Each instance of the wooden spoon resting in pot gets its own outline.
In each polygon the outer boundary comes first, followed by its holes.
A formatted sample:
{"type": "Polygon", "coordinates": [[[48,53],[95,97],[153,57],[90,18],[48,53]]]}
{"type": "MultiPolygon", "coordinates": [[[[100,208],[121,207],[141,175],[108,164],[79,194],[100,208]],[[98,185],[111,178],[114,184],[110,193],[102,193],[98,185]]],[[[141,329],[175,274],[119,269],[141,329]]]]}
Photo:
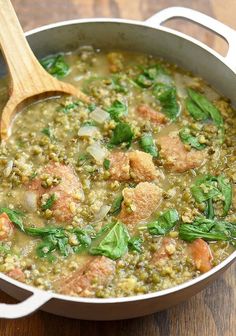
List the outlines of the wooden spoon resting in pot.
{"type": "Polygon", "coordinates": [[[89,98],[75,87],[69,84],[67,84],[56,79],[47,73],[38,61],[31,50],[25,38],[19,22],[12,6],[10,0],[0,0],[0,45],[8,67],[10,75],[9,95],[10,97],[2,112],[0,126],[0,134],[1,140],[5,140],[9,136],[11,124],[16,113],[34,101],[52,96],[59,96],[63,94],[66,94],[74,96],[85,102],[89,102],[89,98]]]}

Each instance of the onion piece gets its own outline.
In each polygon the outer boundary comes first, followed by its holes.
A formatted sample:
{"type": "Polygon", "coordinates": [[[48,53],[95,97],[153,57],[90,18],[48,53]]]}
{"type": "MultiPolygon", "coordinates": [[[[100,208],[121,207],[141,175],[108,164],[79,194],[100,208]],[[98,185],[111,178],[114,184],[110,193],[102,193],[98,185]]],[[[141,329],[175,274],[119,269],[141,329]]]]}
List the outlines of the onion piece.
{"type": "Polygon", "coordinates": [[[98,107],[92,112],[91,112],[89,116],[90,116],[92,120],[96,121],[96,122],[101,124],[105,122],[110,117],[109,113],[98,107]]]}
{"type": "Polygon", "coordinates": [[[174,77],[176,85],[177,94],[180,98],[184,98],[183,99],[187,97],[187,95],[186,84],[187,84],[184,78],[184,75],[181,75],[177,73],[174,76],[174,77]]]}
{"type": "Polygon", "coordinates": [[[104,206],[101,206],[100,210],[97,212],[94,218],[95,223],[96,222],[100,221],[107,215],[111,208],[111,206],[106,205],[102,205],[104,206]]]}
{"type": "Polygon", "coordinates": [[[96,135],[94,134],[96,134],[98,130],[97,127],[88,125],[85,125],[80,128],[78,132],[78,136],[85,137],[92,137],[96,135]]]}
{"type": "Polygon", "coordinates": [[[25,209],[30,212],[34,212],[37,211],[37,198],[38,198],[36,193],[31,191],[25,191],[23,201],[25,209]]]}
{"type": "Polygon", "coordinates": [[[169,76],[164,74],[161,74],[161,73],[157,75],[155,79],[156,84],[157,83],[161,83],[165,84],[170,85],[173,83],[173,79],[169,76]]]}
{"type": "Polygon", "coordinates": [[[9,177],[12,171],[13,167],[13,160],[9,160],[6,165],[5,169],[4,169],[3,173],[5,177],[9,177]]]}
{"type": "Polygon", "coordinates": [[[107,150],[98,143],[96,142],[86,148],[87,152],[94,158],[97,163],[103,163],[104,160],[106,156],[107,152],[107,150]]]}

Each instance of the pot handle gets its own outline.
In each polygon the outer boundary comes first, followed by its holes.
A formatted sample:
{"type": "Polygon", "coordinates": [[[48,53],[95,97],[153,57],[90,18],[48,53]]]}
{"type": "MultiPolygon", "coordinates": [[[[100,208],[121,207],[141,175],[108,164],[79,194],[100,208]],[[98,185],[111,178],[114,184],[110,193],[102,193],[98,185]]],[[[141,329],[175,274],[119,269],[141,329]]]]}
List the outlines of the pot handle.
{"type": "Polygon", "coordinates": [[[42,306],[44,304],[51,299],[51,295],[47,293],[46,294],[40,291],[35,291],[32,295],[22,302],[15,304],[7,304],[1,303],[0,306],[0,318],[9,319],[14,319],[23,317],[28,315],[32,313],[42,306]]]}
{"type": "Polygon", "coordinates": [[[224,38],[227,42],[229,47],[227,55],[223,57],[228,65],[236,71],[236,31],[224,24],[213,18],[198,11],[183,7],[171,7],[164,9],[154,15],[145,21],[145,24],[154,28],[160,26],[164,22],[172,18],[181,17],[199,24],[215,33],[224,38]]]}

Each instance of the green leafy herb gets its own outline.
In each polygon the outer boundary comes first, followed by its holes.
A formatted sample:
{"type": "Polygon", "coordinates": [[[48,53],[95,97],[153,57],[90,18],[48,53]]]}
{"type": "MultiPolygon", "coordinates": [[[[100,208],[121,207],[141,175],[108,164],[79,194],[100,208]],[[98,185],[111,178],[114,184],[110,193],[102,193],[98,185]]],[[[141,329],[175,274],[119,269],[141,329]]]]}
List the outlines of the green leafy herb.
{"type": "Polygon", "coordinates": [[[70,103],[62,107],[64,108],[61,109],[63,113],[67,114],[72,111],[79,106],[79,103],[77,102],[72,102],[74,103],[70,103]]]}
{"type": "Polygon", "coordinates": [[[42,210],[44,210],[51,209],[56,200],[56,196],[54,193],[50,195],[46,202],[46,203],[41,206],[42,210]]]}
{"type": "Polygon", "coordinates": [[[122,143],[127,143],[127,144],[129,147],[133,138],[134,134],[129,124],[127,123],[121,122],[119,123],[118,123],[113,132],[113,134],[110,143],[112,145],[119,145],[122,143]]]}
{"type": "Polygon", "coordinates": [[[167,77],[168,75],[167,71],[161,65],[157,64],[157,65],[152,66],[143,70],[143,72],[135,79],[135,83],[137,83],[140,87],[144,88],[148,88],[155,84],[160,78],[160,74],[162,77],[163,75],[167,77]]]}
{"type": "Polygon", "coordinates": [[[219,175],[217,180],[218,182],[218,187],[222,194],[224,199],[224,215],[228,215],[227,214],[230,208],[232,201],[232,187],[229,181],[225,176],[221,175],[219,175]]]}
{"type": "Polygon", "coordinates": [[[44,127],[46,128],[42,129],[41,133],[42,133],[51,139],[53,138],[53,130],[49,127],[44,127]]]}
{"type": "Polygon", "coordinates": [[[69,72],[69,66],[62,55],[58,55],[54,56],[49,56],[42,59],[40,63],[47,71],[48,72],[52,75],[59,78],[65,77],[69,72]]]}
{"type": "Polygon", "coordinates": [[[96,109],[96,105],[93,103],[92,103],[88,105],[88,109],[90,113],[91,112],[95,110],[96,109]]]}
{"type": "Polygon", "coordinates": [[[179,219],[179,217],[178,212],[174,209],[170,209],[166,211],[158,218],[158,219],[152,222],[148,223],[148,225],[147,225],[149,233],[153,235],[164,235],[170,231],[177,223],[179,219]]]}
{"type": "Polygon", "coordinates": [[[121,208],[121,205],[123,200],[123,196],[121,195],[120,195],[114,199],[113,203],[109,212],[112,215],[116,215],[120,212],[121,208]]]}
{"type": "Polygon", "coordinates": [[[109,170],[110,166],[110,160],[106,159],[104,159],[103,164],[104,169],[109,170]]]}
{"type": "Polygon", "coordinates": [[[153,92],[157,100],[159,100],[162,108],[162,110],[169,119],[174,120],[179,116],[180,112],[180,106],[177,100],[176,88],[174,86],[161,83],[157,83],[154,87],[153,92]]]}
{"type": "Polygon", "coordinates": [[[11,253],[10,248],[10,246],[8,245],[2,244],[1,242],[0,247],[0,256],[3,255],[10,254],[11,253]]]}
{"type": "Polygon", "coordinates": [[[207,146],[204,144],[200,144],[198,140],[195,136],[191,135],[191,133],[189,129],[188,128],[184,128],[180,130],[179,135],[180,138],[183,143],[186,144],[190,145],[191,147],[196,149],[198,150],[202,150],[207,146]]]}
{"type": "Polygon", "coordinates": [[[158,153],[157,148],[154,143],[152,136],[149,134],[143,134],[139,142],[139,144],[143,151],[150,154],[154,157],[158,157],[158,153]]]}
{"type": "Polygon", "coordinates": [[[128,88],[126,86],[126,84],[125,84],[123,79],[118,75],[113,75],[111,81],[112,79],[112,85],[113,89],[117,92],[126,94],[128,92],[128,88]]]}
{"type": "Polygon", "coordinates": [[[193,223],[189,224],[181,224],[179,228],[179,235],[181,239],[188,241],[192,241],[198,238],[201,238],[208,241],[220,241],[218,240],[226,241],[235,242],[236,234],[236,225],[225,221],[220,221],[211,219],[201,218],[197,218],[193,223]]]}
{"type": "Polygon", "coordinates": [[[141,237],[132,237],[128,242],[128,246],[129,250],[138,252],[139,253],[143,252],[142,251],[142,245],[143,241],[141,237]]]}
{"type": "Polygon", "coordinates": [[[19,227],[21,231],[24,231],[23,218],[25,215],[24,213],[18,210],[9,209],[9,208],[2,207],[1,209],[0,207],[0,214],[5,213],[7,214],[11,222],[12,222],[17,226],[19,227]]]}
{"type": "Polygon", "coordinates": [[[107,225],[100,230],[95,238],[92,242],[91,246],[89,249],[89,253],[93,255],[103,255],[114,260],[115,260],[123,256],[128,250],[129,234],[125,225],[119,222],[115,222],[117,223],[112,223],[107,225]]]}
{"type": "Polygon", "coordinates": [[[232,201],[232,187],[228,179],[223,175],[217,177],[209,175],[199,178],[195,182],[191,187],[191,192],[193,196],[198,203],[202,203],[205,202],[207,207],[206,210],[206,216],[209,218],[214,218],[214,213],[213,202],[217,197],[221,196],[224,206],[224,215],[227,215],[231,205],[232,201]]]}
{"type": "Polygon", "coordinates": [[[115,100],[110,107],[105,110],[110,114],[111,118],[115,120],[115,121],[119,121],[122,116],[127,114],[128,112],[128,110],[127,105],[122,102],[118,100],[115,100]]]}
{"type": "Polygon", "coordinates": [[[68,256],[70,252],[74,251],[74,252],[78,253],[80,247],[81,250],[87,248],[91,244],[90,231],[84,230],[77,228],[71,230],[67,230],[63,228],[59,227],[45,227],[39,228],[33,227],[29,227],[25,228],[25,232],[30,235],[39,237],[43,240],[37,247],[36,251],[38,256],[41,258],[47,258],[52,259],[52,252],[57,250],[64,256],[68,256]],[[73,243],[73,246],[71,246],[69,237],[73,235],[77,238],[77,243],[73,243]]]}
{"type": "Polygon", "coordinates": [[[208,118],[208,114],[199,108],[190,97],[187,97],[185,101],[186,106],[187,110],[189,113],[195,120],[200,121],[206,120],[208,118]]]}
{"type": "MultiPolygon", "coordinates": [[[[219,110],[203,95],[192,89],[188,89],[188,93],[189,99],[190,97],[192,101],[189,113],[194,117],[194,116],[198,118],[197,120],[202,120],[207,118],[208,117],[210,117],[217,126],[219,128],[223,129],[223,119],[219,110]],[[196,109],[194,113],[193,112],[193,102],[202,112],[202,119],[201,119],[200,114],[196,113],[196,109]],[[204,116],[205,113],[205,118],[204,116]]],[[[189,108],[189,101],[187,101],[187,108],[189,108]]]]}

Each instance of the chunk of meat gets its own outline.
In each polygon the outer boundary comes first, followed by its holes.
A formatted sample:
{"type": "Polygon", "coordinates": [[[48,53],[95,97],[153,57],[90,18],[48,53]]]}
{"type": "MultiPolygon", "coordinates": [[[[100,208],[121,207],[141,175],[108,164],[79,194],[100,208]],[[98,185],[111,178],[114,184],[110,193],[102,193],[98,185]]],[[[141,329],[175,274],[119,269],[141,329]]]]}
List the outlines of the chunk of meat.
{"type": "Polygon", "coordinates": [[[192,257],[195,263],[196,267],[200,272],[204,273],[208,271],[212,268],[212,264],[211,262],[213,258],[210,247],[209,246],[203,239],[199,238],[190,243],[189,245],[189,249],[192,257]]]}
{"type": "Polygon", "coordinates": [[[108,158],[110,161],[110,168],[109,170],[110,174],[110,178],[113,180],[122,181],[126,181],[130,179],[130,172],[129,157],[127,153],[117,151],[117,152],[110,153],[109,157],[108,158]]]}
{"type": "Polygon", "coordinates": [[[91,257],[92,259],[86,263],[84,267],[75,271],[67,278],[59,282],[58,287],[60,293],[68,295],[77,295],[87,297],[94,295],[94,288],[98,285],[106,285],[110,280],[115,270],[115,262],[112,260],[103,256],[101,257],[91,257]]]}
{"type": "Polygon", "coordinates": [[[120,181],[127,181],[132,179],[136,182],[152,181],[156,179],[158,175],[158,173],[153,162],[152,157],[150,154],[138,150],[136,151],[126,153],[122,152],[116,152],[110,153],[109,157],[110,163],[110,179],[120,181]]]}
{"type": "Polygon", "coordinates": [[[63,222],[72,220],[73,216],[72,208],[72,204],[78,204],[78,202],[82,201],[84,197],[82,186],[72,167],[64,165],[57,163],[51,163],[46,166],[43,171],[40,177],[35,179],[27,186],[29,190],[37,192],[37,197],[39,202],[41,196],[46,193],[50,195],[54,194],[56,195],[56,199],[52,206],[53,215],[58,221],[63,222]],[[55,178],[59,179],[59,183],[56,185],[52,185],[45,188],[41,184],[45,181],[41,178],[45,174],[49,176],[49,180],[55,178]]]}
{"type": "Polygon", "coordinates": [[[154,123],[159,124],[166,124],[168,120],[164,114],[157,111],[156,111],[149,106],[144,104],[141,105],[137,107],[137,112],[139,116],[154,123]]]}
{"type": "Polygon", "coordinates": [[[130,165],[131,175],[135,182],[137,182],[152,181],[156,179],[157,175],[157,171],[153,162],[152,157],[150,154],[140,151],[136,150],[138,151],[131,152],[129,153],[130,165]]]}
{"type": "Polygon", "coordinates": [[[12,236],[14,228],[14,225],[10,220],[7,214],[6,213],[2,213],[1,215],[0,213],[0,241],[8,239],[12,236]]]}
{"type": "Polygon", "coordinates": [[[186,148],[177,135],[166,135],[168,136],[163,136],[159,138],[159,143],[161,148],[160,153],[161,156],[164,160],[164,166],[169,170],[173,172],[177,172],[179,173],[187,171],[187,170],[199,167],[204,163],[206,156],[206,151],[199,151],[194,149],[188,150],[186,148]]]}
{"type": "Polygon", "coordinates": [[[161,245],[153,255],[152,259],[153,265],[162,259],[164,259],[169,258],[175,251],[176,250],[177,240],[169,237],[163,237],[161,241],[161,245]]]}
{"type": "Polygon", "coordinates": [[[20,268],[16,268],[12,270],[7,273],[8,276],[16,280],[21,282],[25,282],[25,275],[21,269],[20,268]]]}
{"type": "Polygon", "coordinates": [[[147,182],[141,182],[134,188],[125,188],[123,191],[123,195],[124,199],[122,203],[121,211],[119,215],[119,219],[124,223],[128,225],[132,228],[134,228],[136,224],[150,217],[152,213],[156,210],[160,203],[162,199],[162,190],[154,184],[147,182]]]}

